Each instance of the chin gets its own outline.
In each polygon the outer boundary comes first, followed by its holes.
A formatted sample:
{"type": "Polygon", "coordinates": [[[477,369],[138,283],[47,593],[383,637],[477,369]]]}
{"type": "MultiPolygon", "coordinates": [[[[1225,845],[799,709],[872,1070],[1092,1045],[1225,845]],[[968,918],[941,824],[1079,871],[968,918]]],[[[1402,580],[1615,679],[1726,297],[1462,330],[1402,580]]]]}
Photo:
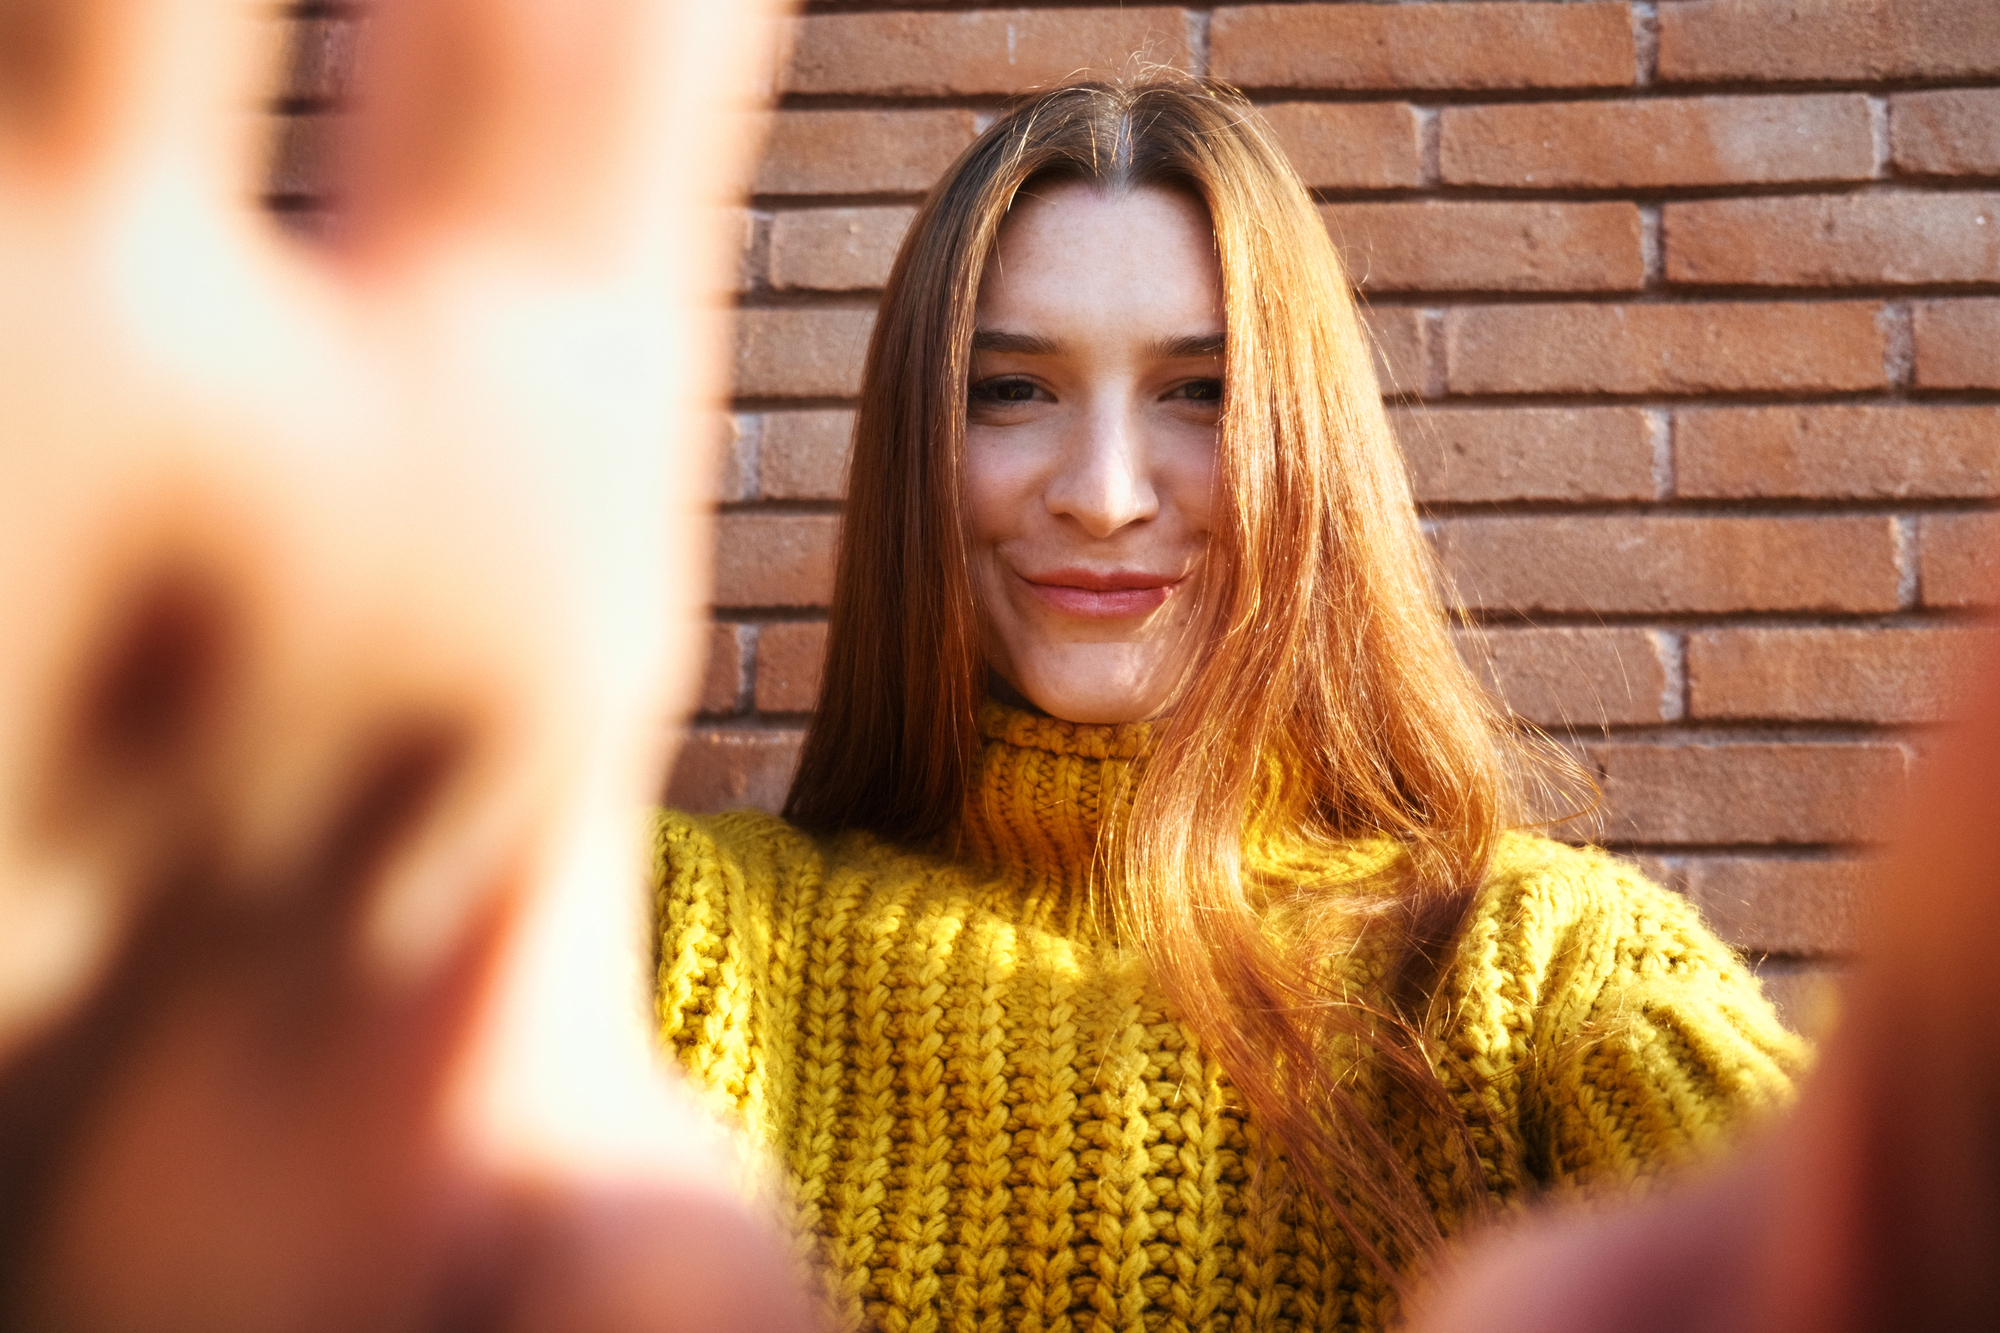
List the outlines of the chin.
{"type": "Polygon", "coordinates": [[[1036,707],[1054,718],[1080,724],[1116,724],[1142,721],[1158,716],[1165,708],[1166,700],[1160,692],[1149,690],[1113,691],[1097,689],[1078,689],[1068,683],[1054,684],[1031,682],[1020,694],[1036,707]]]}

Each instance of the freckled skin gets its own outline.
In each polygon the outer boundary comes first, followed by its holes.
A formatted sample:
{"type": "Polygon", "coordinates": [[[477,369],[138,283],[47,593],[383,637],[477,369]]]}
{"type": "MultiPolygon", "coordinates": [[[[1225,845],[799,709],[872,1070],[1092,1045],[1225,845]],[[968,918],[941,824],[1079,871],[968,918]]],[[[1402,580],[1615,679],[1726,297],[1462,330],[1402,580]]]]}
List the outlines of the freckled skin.
{"type": "Polygon", "coordinates": [[[980,291],[968,403],[964,488],[974,582],[990,668],[1031,703],[1054,716],[1085,723],[1119,723],[1150,718],[1165,709],[1202,633],[1200,591],[1208,552],[1223,373],[1221,276],[1206,211],[1190,196],[1147,187],[1117,195],[1069,182],[1037,191],[1015,203],[980,291]]]}

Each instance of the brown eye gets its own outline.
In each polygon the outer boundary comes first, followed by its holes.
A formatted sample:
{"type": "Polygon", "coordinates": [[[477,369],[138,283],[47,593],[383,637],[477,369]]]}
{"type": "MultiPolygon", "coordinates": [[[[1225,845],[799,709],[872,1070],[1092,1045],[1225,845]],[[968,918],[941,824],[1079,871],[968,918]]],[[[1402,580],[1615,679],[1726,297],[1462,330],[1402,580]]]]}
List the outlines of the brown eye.
{"type": "Polygon", "coordinates": [[[1014,404],[1034,401],[1037,391],[1033,382],[1021,379],[1001,379],[983,382],[971,387],[969,395],[975,402],[990,404],[1014,404]]]}
{"type": "Polygon", "coordinates": [[[1175,390],[1169,396],[1180,397],[1189,401],[1207,404],[1220,404],[1223,392],[1223,385],[1221,379],[1199,379],[1187,383],[1175,390]]]}

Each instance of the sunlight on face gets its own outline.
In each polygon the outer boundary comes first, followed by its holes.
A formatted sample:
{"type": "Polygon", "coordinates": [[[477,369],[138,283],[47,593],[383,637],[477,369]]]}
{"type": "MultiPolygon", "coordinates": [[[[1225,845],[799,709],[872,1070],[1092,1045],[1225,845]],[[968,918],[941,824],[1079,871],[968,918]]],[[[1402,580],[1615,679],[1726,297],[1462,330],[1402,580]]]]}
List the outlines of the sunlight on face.
{"type": "Polygon", "coordinates": [[[989,667],[1026,699],[1052,716],[1083,723],[1136,722],[1164,709],[1199,637],[1196,609],[1206,551],[1222,394],[1224,324],[1219,265],[1205,208],[1186,194],[1151,188],[1115,193],[1067,182],[1024,195],[1014,204],[979,292],[968,401],[964,489],[972,569],[989,667]]]}

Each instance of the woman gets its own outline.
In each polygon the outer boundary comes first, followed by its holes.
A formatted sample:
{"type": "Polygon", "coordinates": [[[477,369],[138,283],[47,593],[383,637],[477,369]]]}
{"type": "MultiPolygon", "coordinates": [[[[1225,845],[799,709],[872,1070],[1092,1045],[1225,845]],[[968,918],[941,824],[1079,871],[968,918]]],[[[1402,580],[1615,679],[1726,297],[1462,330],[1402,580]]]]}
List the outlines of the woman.
{"type": "Polygon", "coordinates": [[[1311,203],[1246,102],[1218,85],[1170,79],[1051,90],[991,127],[933,191],[898,255],[868,358],[822,693],[785,816],[664,817],[659,825],[660,1013],[664,1036],[782,1164],[841,1322],[890,1328],[1123,1326],[1380,1327],[1439,1238],[1540,1191],[1639,1181],[1708,1144],[1743,1113],[1783,1100],[1801,1056],[1742,966],[1678,901],[1608,857],[1523,834],[1518,781],[1536,762],[1455,658],[1351,296],[1311,203]]]}

